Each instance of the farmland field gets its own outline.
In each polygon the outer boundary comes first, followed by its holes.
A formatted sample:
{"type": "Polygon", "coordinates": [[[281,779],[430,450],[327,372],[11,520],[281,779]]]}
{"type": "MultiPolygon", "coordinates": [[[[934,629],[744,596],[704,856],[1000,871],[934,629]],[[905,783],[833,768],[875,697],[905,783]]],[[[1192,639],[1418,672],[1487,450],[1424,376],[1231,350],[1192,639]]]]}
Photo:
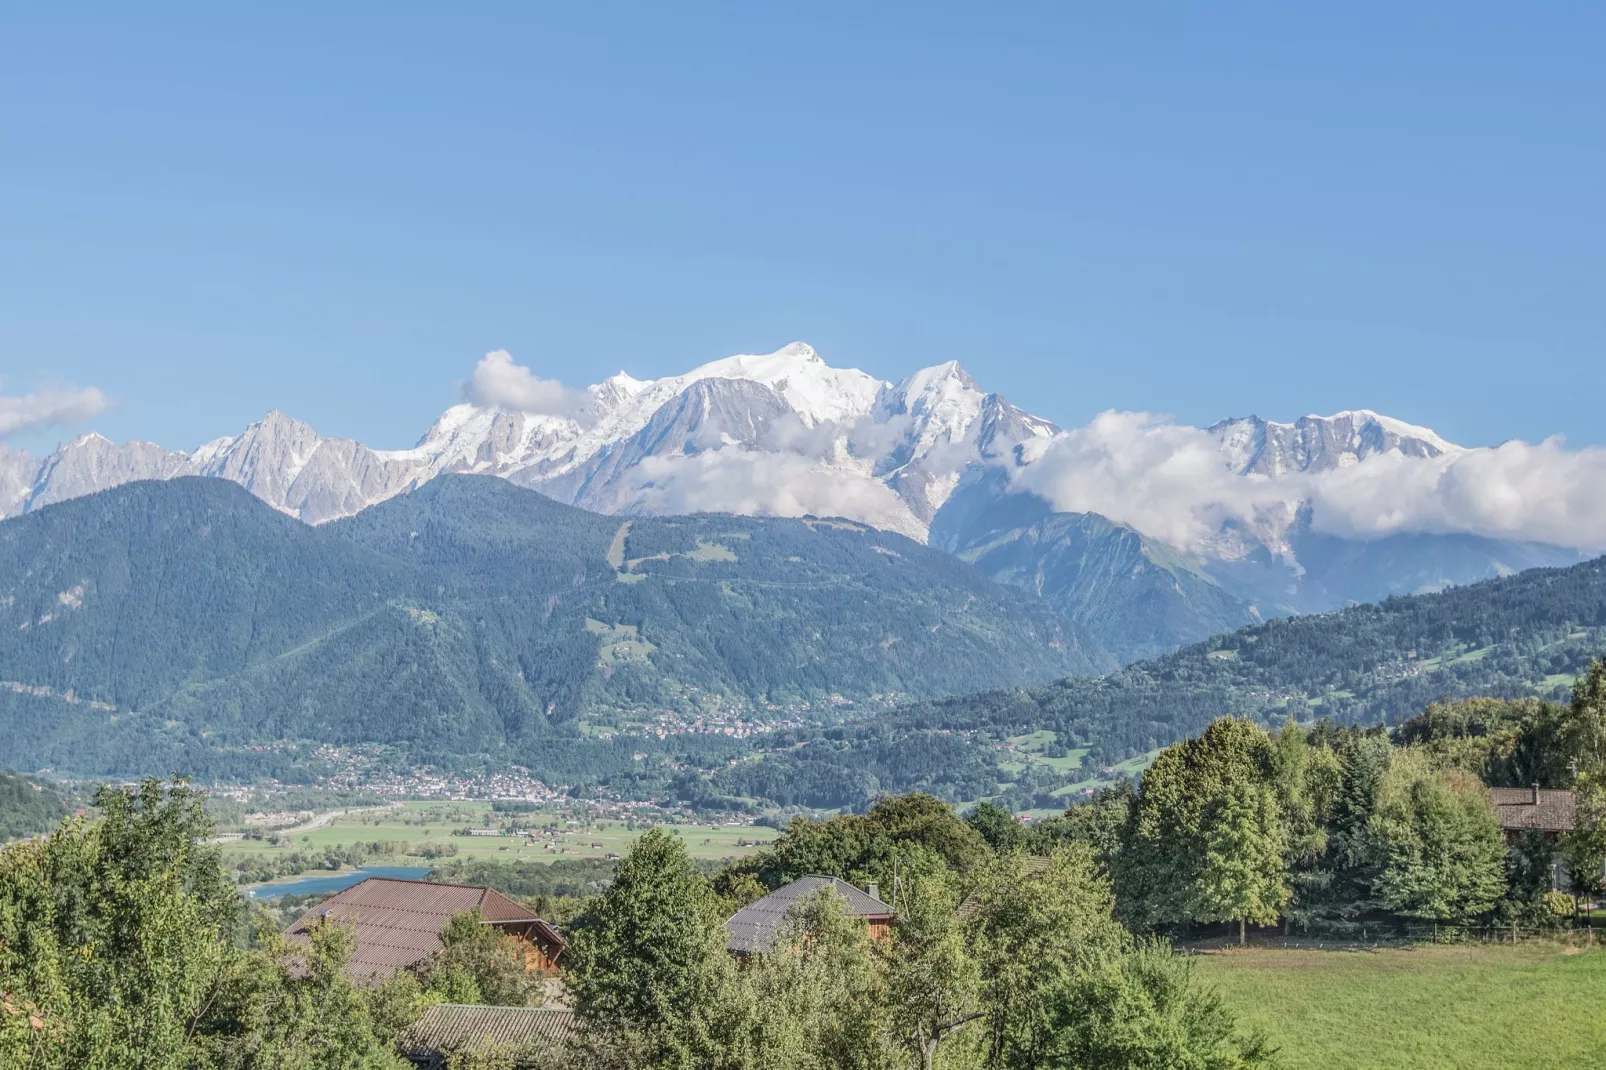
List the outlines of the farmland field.
{"type": "MultiPolygon", "coordinates": [[[[318,828],[281,833],[278,847],[263,839],[232,840],[223,845],[226,853],[276,855],[377,841],[407,844],[407,851],[386,864],[425,865],[441,858],[538,861],[584,857],[601,858],[621,853],[650,826],[639,820],[632,829],[624,819],[566,820],[561,813],[496,814],[488,803],[458,802],[407,802],[390,809],[378,808],[343,813],[318,828]],[[484,829],[514,818],[524,830],[513,835],[472,836],[455,834],[465,828],[484,829]]],[[[739,856],[756,850],[754,843],[772,842],[778,833],[771,828],[748,825],[669,824],[661,826],[682,839],[693,858],[719,858],[739,856]]]]}
{"type": "Polygon", "coordinates": [[[1244,1026],[1265,1031],[1288,1070],[1422,1070],[1451,1067],[1461,1070],[1542,1070],[1550,1067],[1606,1067],[1606,1028],[1601,1015],[1601,997],[1606,991],[1606,950],[1577,950],[1546,943],[1343,951],[1256,949],[1213,952],[1196,958],[1199,979],[1215,986],[1244,1026]]]}

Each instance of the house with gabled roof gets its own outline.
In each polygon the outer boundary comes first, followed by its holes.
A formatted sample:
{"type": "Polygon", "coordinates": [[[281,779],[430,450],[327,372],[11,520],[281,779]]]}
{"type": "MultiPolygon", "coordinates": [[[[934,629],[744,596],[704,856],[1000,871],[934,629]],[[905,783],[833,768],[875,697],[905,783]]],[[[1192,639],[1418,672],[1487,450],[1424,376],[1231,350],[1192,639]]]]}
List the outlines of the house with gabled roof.
{"type": "Polygon", "coordinates": [[[894,914],[891,906],[880,900],[877,886],[873,884],[862,890],[835,877],[810,875],[798,879],[742,908],[725,923],[729,937],[727,949],[737,955],[759,954],[772,949],[787,922],[790,912],[821,892],[830,892],[840,896],[844,913],[866,920],[872,939],[885,938],[894,914]]]}
{"type": "Polygon", "coordinates": [[[322,921],[352,926],[356,945],[345,972],[361,983],[376,983],[416,964],[443,947],[442,935],[454,916],[477,909],[485,923],[525,944],[527,968],[558,973],[565,946],[563,938],[554,928],[518,902],[489,887],[372,876],[311,908],[284,932],[291,944],[309,944],[311,929],[322,921]]]}
{"type": "Polygon", "coordinates": [[[1543,789],[1536,783],[1527,788],[1488,788],[1490,802],[1508,842],[1514,842],[1523,831],[1537,831],[1551,841],[1561,834],[1573,831],[1576,823],[1576,795],[1572,790],[1543,789]]]}

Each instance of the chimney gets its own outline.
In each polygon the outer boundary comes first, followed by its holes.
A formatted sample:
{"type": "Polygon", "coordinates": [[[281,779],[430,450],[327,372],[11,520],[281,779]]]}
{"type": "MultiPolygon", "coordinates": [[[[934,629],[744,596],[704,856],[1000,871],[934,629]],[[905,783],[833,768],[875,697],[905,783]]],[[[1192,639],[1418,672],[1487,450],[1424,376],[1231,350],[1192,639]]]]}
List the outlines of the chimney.
{"type": "Polygon", "coordinates": [[[1537,805],[1539,801],[1539,790],[1540,790],[1538,782],[1534,782],[1531,786],[1531,802],[1533,805],[1537,805]]]}
{"type": "Polygon", "coordinates": [[[869,882],[866,887],[866,892],[870,897],[879,901],[879,893],[878,884],[874,882],[869,882]]]}

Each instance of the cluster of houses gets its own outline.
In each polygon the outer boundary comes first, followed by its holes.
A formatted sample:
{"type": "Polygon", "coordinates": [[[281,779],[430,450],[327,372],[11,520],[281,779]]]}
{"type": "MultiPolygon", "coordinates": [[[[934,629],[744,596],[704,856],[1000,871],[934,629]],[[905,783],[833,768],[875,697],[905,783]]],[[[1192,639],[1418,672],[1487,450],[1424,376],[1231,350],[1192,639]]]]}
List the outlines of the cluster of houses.
{"type": "MultiPolygon", "coordinates": [[[[443,947],[443,932],[456,915],[477,910],[484,923],[515,939],[524,950],[527,968],[560,978],[566,946],[562,934],[523,905],[489,887],[376,877],[360,882],[311,909],[285,931],[292,943],[307,943],[311,928],[325,921],[352,926],[356,949],[345,969],[357,982],[374,985],[416,964],[443,947]]],[[[434,1005],[401,1039],[401,1052],[417,1065],[437,1070],[453,1055],[488,1043],[512,1055],[517,1065],[531,1065],[566,1040],[573,1028],[573,1012],[558,998],[540,1008],[434,1005]]],[[[760,954],[774,947],[792,909],[825,891],[837,895],[845,913],[864,919],[874,939],[884,938],[893,920],[893,908],[881,899],[874,883],[862,889],[834,877],[807,875],[741,908],[726,923],[729,953],[739,956],[760,954]]],[[[1491,803],[1510,844],[1527,830],[1553,837],[1574,828],[1576,803],[1573,792],[1533,788],[1490,789],[1491,803]]]]}
{"type": "MultiPolygon", "coordinates": [[[[373,876],[335,895],[305,913],[285,931],[292,944],[308,944],[312,928],[323,923],[349,925],[354,933],[354,949],[345,971],[360,984],[377,984],[420,962],[443,947],[443,934],[454,916],[477,910],[484,923],[515,939],[525,952],[527,968],[559,979],[566,945],[561,933],[518,902],[489,887],[373,876]]],[[[417,1065],[437,1070],[453,1055],[488,1043],[530,1064],[566,1040],[573,1027],[573,1014],[558,997],[552,1006],[532,1008],[436,1004],[401,1037],[401,1052],[417,1065]]],[[[833,877],[808,875],[742,908],[726,923],[732,955],[758,954],[772,947],[793,907],[825,890],[840,896],[845,912],[864,918],[874,938],[883,937],[892,921],[892,907],[881,901],[873,884],[862,890],[833,877]]]]}

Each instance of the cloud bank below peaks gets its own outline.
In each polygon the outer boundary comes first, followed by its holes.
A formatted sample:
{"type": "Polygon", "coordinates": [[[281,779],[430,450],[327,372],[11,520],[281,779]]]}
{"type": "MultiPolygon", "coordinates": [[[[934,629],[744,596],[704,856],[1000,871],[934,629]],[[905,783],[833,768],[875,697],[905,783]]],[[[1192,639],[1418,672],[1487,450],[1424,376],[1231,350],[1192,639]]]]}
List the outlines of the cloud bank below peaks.
{"type": "Polygon", "coordinates": [[[1272,476],[1236,474],[1212,433],[1148,413],[1107,411],[1085,426],[1030,446],[1025,465],[1012,472],[1012,487],[1038,494],[1062,512],[1095,512],[1181,549],[1200,550],[1230,522],[1263,533],[1286,526],[1297,503],[1309,502],[1313,531],[1364,540],[1405,533],[1468,534],[1592,550],[1606,549],[1606,447],[1568,450],[1559,437],[1532,444],[1514,440],[1496,447],[1460,450],[1433,458],[1412,458],[1393,451],[1370,456],[1350,466],[1272,476]]]}
{"type": "Polygon", "coordinates": [[[1568,451],[1559,435],[1536,444],[1519,441],[1428,459],[1407,458],[1396,454],[1380,454],[1352,467],[1321,473],[1314,479],[1313,523],[1319,531],[1364,538],[1401,532],[1466,533],[1594,550],[1606,549],[1606,448],[1592,447],[1568,451]]]}
{"type": "Polygon", "coordinates": [[[53,427],[77,425],[101,414],[111,407],[112,401],[97,387],[48,389],[21,396],[0,395],[0,439],[28,432],[40,431],[53,427]]]}

